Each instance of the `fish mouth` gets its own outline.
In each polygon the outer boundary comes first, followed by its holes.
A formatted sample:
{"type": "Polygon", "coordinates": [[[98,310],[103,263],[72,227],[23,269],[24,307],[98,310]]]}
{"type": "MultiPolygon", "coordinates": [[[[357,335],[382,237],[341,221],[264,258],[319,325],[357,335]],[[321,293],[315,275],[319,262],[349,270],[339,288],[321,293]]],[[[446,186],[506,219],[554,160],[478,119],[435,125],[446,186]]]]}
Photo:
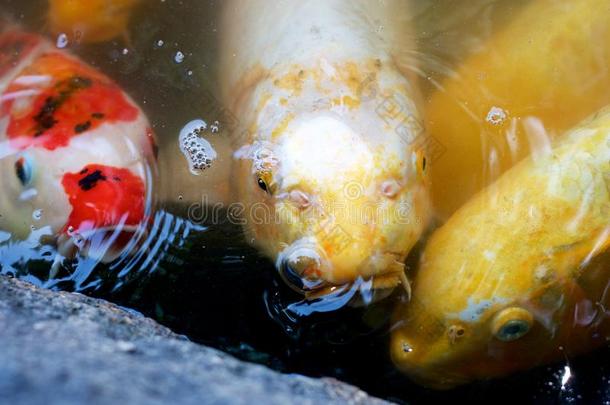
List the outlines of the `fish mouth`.
{"type": "Polygon", "coordinates": [[[352,280],[340,282],[333,282],[333,269],[332,264],[321,251],[313,238],[303,238],[290,245],[279,254],[276,263],[279,275],[290,288],[310,299],[322,298],[327,295],[335,292],[337,287],[352,286],[358,291],[363,303],[369,303],[385,298],[399,285],[403,286],[409,299],[411,294],[410,284],[405,274],[404,264],[398,261],[399,255],[393,253],[377,254],[360,264],[355,272],[357,276],[352,280]]]}
{"type": "Polygon", "coordinates": [[[395,330],[393,333],[391,354],[394,365],[417,384],[430,388],[440,390],[449,390],[468,383],[475,379],[467,372],[468,362],[464,363],[462,359],[453,355],[450,348],[434,347],[434,339],[429,340],[423,336],[414,341],[401,336],[400,330],[395,330]],[[393,334],[398,333],[398,337],[393,334]]]}
{"type": "Polygon", "coordinates": [[[304,238],[292,243],[277,256],[276,267],[281,277],[287,285],[298,293],[305,294],[320,290],[330,285],[325,276],[325,272],[329,271],[330,265],[318,247],[314,238],[304,238]]]}

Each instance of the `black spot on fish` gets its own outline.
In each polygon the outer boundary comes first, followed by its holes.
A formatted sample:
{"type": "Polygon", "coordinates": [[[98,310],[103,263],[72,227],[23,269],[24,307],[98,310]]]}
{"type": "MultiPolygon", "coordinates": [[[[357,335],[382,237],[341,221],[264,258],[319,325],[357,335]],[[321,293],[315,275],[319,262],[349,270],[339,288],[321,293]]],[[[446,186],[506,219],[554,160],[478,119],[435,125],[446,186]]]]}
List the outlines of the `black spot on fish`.
{"type": "Polygon", "coordinates": [[[107,180],[106,176],[102,174],[101,170],[96,170],[89,174],[78,182],[79,187],[84,191],[88,191],[92,189],[96,186],[99,181],[105,181],[107,180]]]}
{"type": "Polygon", "coordinates": [[[86,121],[86,122],[75,125],[74,130],[76,134],[79,134],[88,130],[91,126],[91,121],[86,121]]]}
{"type": "Polygon", "coordinates": [[[122,180],[117,176],[113,176],[113,180],[117,182],[119,182],[122,180]]]}
{"type": "Polygon", "coordinates": [[[81,170],[79,174],[84,174],[88,172],[88,168],[85,168],[81,170]]]}
{"type": "Polygon", "coordinates": [[[34,135],[36,137],[40,136],[53,127],[58,122],[55,118],[55,114],[60,107],[68,100],[71,98],[74,93],[80,90],[88,88],[93,84],[92,80],[85,77],[75,76],[68,79],[58,82],[55,86],[58,92],[58,96],[50,96],[46,98],[44,103],[39,112],[33,117],[36,124],[34,135]]]}
{"type": "Polygon", "coordinates": [[[92,118],[100,120],[104,118],[105,116],[104,114],[99,112],[94,112],[96,113],[92,113],[91,116],[92,118]]]}
{"type": "Polygon", "coordinates": [[[47,97],[43,105],[40,110],[36,116],[34,116],[34,120],[37,124],[36,129],[34,136],[37,137],[43,134],[47,130],[52,128],[57,122],[54,117],[54,114],[58,107],[58,102],[56,98],[52,97],[47,97]]]}

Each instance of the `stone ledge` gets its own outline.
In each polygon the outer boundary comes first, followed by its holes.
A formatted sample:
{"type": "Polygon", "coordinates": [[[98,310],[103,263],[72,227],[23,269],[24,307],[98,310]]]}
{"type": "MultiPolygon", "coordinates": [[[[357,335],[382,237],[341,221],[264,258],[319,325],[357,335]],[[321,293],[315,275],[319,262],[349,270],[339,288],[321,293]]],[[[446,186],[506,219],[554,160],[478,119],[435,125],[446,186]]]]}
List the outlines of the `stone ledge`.
{"type": "Polygon", "coordinates": [[[333,379],[316,379],[293,374],[282,374],[258,365],[243,362],[217,350],[193,343],[148,318],[105,301],[77,294],[44,290],[25,282],[0,276],[0,397],[4,403],[19,404],[113,404],[119,403],[140,404],[174,403],[179,404],[244,404],[248,403],[283,404],[291,403],[306,404],[330,403],[343,404],[381,404],[386,402],[371,397],[359,389],[333,379]]]}

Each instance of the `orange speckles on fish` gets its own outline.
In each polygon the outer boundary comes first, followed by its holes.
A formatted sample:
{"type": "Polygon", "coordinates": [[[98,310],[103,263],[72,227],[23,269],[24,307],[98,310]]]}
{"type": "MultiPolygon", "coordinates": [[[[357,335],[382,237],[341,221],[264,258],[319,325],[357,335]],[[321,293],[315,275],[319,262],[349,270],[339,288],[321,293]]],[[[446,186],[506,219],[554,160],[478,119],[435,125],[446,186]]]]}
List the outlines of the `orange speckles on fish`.
{"type": "Polygon", "coordinates": [[[331,65],[326,62],[308,68],[298,65],[292,65],[287,72],[273,81],[274,86],[279,89],[287,91],[287,95],[279,99],[279,105],[288,106],[291,98],[300,96],[307,81],[311,81],[321,94],[329,95],[328,104],[334,107],[346,107],[350,109],[359,108],[367,84],[374,81],[382,63],[377,59],[371,59],[362,63],[348,62],[331,65]],[[346,94],[336,97],[329,97],[334,93],[333,88],[337,87],[345,89],[346,94]]]}
{"type": "MultiPolygon", "coordinates": [[[[358,94],[362,90],[362,86],[368,76],[376,73],[376,70],[368,70],[366,74],[361,70],[361,66],[359,64],[350,61],[340,65],[335,68],[337,78],[342,84],[346,85],[353,94],[358,94]]],[[[365,64],[369,65],[370,61],[365,64]]]]}
{"type": "Polygon", "coordinates": [[[261,96],[256,109],[258,112],[262,111],[263,107],[264,109],[268,103],[272,98],[272,94],[270,92],[266,92],[263,96],[261,96]]]}
{"type": "Polygon", "coordinates": [[[290,123],[294,118],[294,114],[287,114],[282,120],[273,130],[271,134],[271,139],[275,139],[286,130],[286,129],[290,123]]]}
{"type": "Polygon", "coordinates": [[[295,95],[299,95],[303,87],[303,83],[307,78],[309,72],[297,66],[281,77],[274,80],[273,84],[277,87],[281,89],[287,90],[295,95]]]}
{"type": "Polygon", "coordinates": [[[337,107],[346,107],[350,109],[353,109],[359,107],[360,103],[360,99],[349,96],[345,95],[347,96],[343,96],[332,99],[331,104],[332,106],[337,107]]]}

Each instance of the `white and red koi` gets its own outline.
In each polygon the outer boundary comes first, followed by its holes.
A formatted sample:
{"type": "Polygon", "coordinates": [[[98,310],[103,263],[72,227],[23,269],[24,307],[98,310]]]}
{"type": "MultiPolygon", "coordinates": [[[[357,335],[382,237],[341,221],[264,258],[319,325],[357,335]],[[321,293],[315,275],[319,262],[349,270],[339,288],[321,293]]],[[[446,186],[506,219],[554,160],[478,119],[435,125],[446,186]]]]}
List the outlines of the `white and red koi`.
{"type": "Polygon", "coordinates": [[[110,79],[65,51],[58,50],[41,37],[13,28],[0,33],[0,169],[2,173],[0,180],[0,229],[10,232],[16,237],[23,238],[34,228],[49,226],[53,235],[63,236],[63,241],[76,234],[82,235],[99,230],[109,230],[122,234],[135,229],[144,221],[147,202],[150,196],[151,167],[155,151],[153,135],[145,115],[127,95],[110,79]]]}

